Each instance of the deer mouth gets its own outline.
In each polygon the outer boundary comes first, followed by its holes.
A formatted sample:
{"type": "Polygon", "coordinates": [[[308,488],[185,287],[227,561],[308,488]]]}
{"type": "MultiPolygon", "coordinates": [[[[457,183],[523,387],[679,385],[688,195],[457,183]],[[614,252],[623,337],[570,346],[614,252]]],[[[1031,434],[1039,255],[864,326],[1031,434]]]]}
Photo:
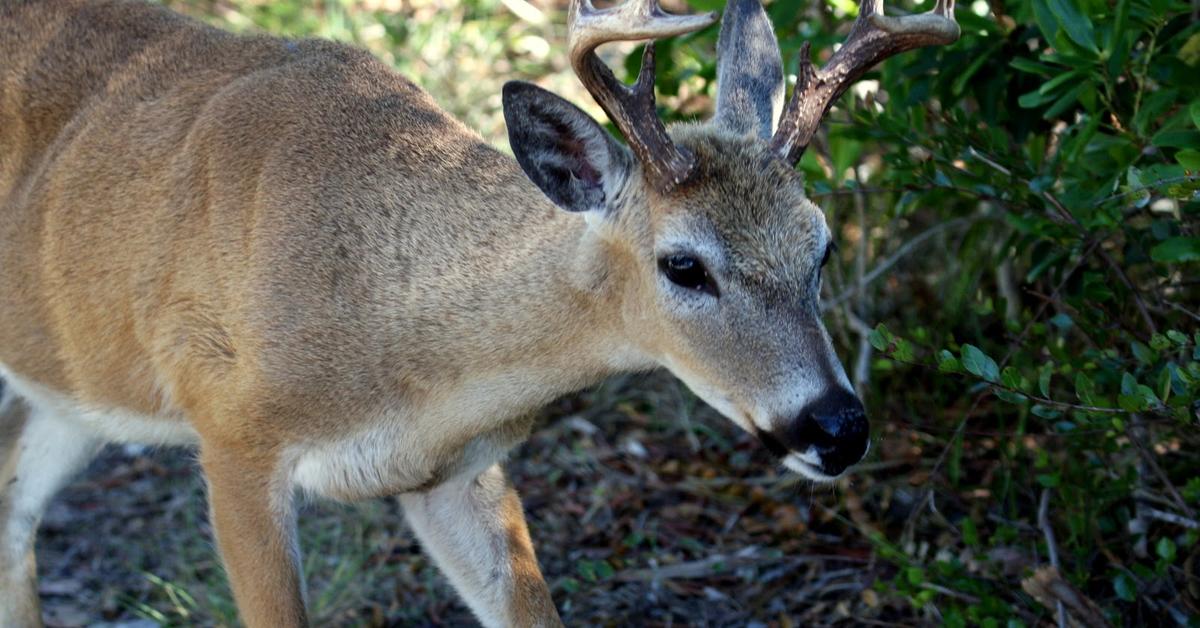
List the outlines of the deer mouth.
{"type": "Polygon", "coordinates": [[[815,453],[811,447],[809,451],[802,454],[794,452],[789,453],[782,459],[782,463],[790,470],[812,481],[823,483],[832,482],[843,474],[833,475],[829,475],[823,472],[818,463],[810,462],[810,460],[816,458],[815,453]]]}
{"type": "Polygon", "coordinates": [[[816,447],[810,445],[805,452],[794,451],[785,446],[781,441],[769,432],[755,428],[754,433],[760,441],[787,469],[815,482],[826,483],[833,481],[845,474],[845,470],[834,475],[824,472],[821,456],[816,447]]]}

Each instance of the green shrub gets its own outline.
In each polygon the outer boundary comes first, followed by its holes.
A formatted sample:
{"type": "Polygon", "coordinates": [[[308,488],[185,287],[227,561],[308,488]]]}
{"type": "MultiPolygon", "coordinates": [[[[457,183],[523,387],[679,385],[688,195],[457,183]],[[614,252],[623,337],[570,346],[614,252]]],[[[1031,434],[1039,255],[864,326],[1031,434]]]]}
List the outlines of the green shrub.
{"type": "MultiPolygon", "coordinates": [[[[956,11],[964,36],[953,46],[909,53],[891,60],[867,78],[878,80],[878,92],[863,99],[847,95],[801,163],[815,200],[824,205],[841,240],[840,264],[825,278],[828,315],[877,421],[895,423],[919,435],[929,475],[899,537],[877,542],[881,556],[896,564],[895,578],[876,585],[951,625],[1031,623],[1048,611],[1021,589],[1035,585],[1029,569],[1047,563],[1051,542],[1064,579],[1115,623],[1143,623],[1151,616],[1196,623],[1200,379],[1200,24],[1189,4],[1169,1],[1040,0],[967,4],[956,11]],[[1015,546],[1036,559],[1025,568],[1006,573],[994,557],[1015,546]],[[920,558],[914,549],[923,538],[940,550],[920,558]]],[[[816,59],[826,58],[854,7],[831,1],[832,12],[783,0],[769,6],[792,72],[800,43],[812,40],[816,59]]],[[[664,94],[712,93],[714,31],[674,44],[676,62],[660,81],[664,94]]]]}

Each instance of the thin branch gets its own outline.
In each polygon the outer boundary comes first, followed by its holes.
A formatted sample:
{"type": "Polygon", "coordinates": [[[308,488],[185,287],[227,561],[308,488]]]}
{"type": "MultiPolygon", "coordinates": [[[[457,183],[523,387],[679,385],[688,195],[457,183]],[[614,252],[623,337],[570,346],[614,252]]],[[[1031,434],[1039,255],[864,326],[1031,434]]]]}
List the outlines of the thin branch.
{"type": "Polygon", "coordinates": [[[977,605],[981,603],[980,598],[967,594],[955,591],[943,586],[928,582],[922,582],[919,586],[920,588],[936,592],[945,596],[960,600],[973,605],[977,605]]]}
{"type": "MultiPolygon", "coordinates": [[[[1155,459],[1153,454],[1147,446],[1145,440],[1147,427],[1139,414],[1134,413],[1131,428],[1128,433],[1138,452],[1141,460],[1149,471],[1157,477],[1167,491],[1175,501],[1175,506],[1189,517],[1194,517],[1195,514],[1170,480],[1168,476],[1155,459]]],[[[1142,478],[1147,474],[1141,473],[1142,478]]]]}
{"type": "MultiPolygon", "coordinates": [[[[907,255],[911,253],[925,241],[943,231],[979,220],[979,217],[963,217],[936,224],[910,239],[892,254],[863,275],[861,281],[862,287],[871,284],[907,255]]],[[[854,287],[847,288],[840,294],[822,304],[822,308],[827,310],[841,304],[857,294],[860,288],[857,283],[854,287]]]]}
{"type": "Polygon", "coordinates": [[[1098,200],[1097,205],[1113,200],[1127,196],[1138,194],[1145,191],[1155,190],[1160,187],[1173,184],[1200,180],[1200,175],[1183,175],[1156,180],[1148,184],[1113,194],[1098,200]]]}
{"type": "MultiPolygon", "coordinates": [[[[1038,526],[1042,532],[1047,544],[1047,550],[1051,565],[1057,573],[1061,573],[1057,545],[1055,535],[1049,520],[1048,513],[1050,494],[1050,489],[1046,488],[1041,491],[1037,516],[1038,526]]],[[[1057,621],[1059,628],[1066,628],[1066,614],[1065,603],[1060,599],[1056,600],[1057,621]]]]}
{"type": "Polygon", "coordinates": [[[1098,254],[1110,267],[1130,292],[1134,299],[1135,304],[1146,323],[1151,335],[1157,333],[1157,328],[1138,290],[1123,269],[1108,254],[1102,247],[1096,249],[1098,254]]]}
{"type": "Polygon", "coordinates": [[[1181,305],[1177,303],[1173,302],[1167,302],[1169,306],[1175,309],[1180,311],[1190,317],[1200,322],[1200,315],[1197,314],[1187,309],[1181,305]]]}
{"type": "Polygon", "coordinates": [[[1148,517],[1194,530],[1200,530],[1200,521],[1173,513],[1152,508],[1147,508],[1142,512],[1148,517]]]}
{"type": "MultiPolygon", "coordinates": [[[[869,328],[860,320],[867,316],[868,304],[865,288],[867,283],[865,275],[866,261],[870,244],[869,230],[866,208],[867,198],[865,194],[859,193],[852,197],[860,235],[857,243],[854,267],[855,275],[853,313],[847,307],[847,317],[859,321],[858,329],[859,336],[854,369],[852,376],[856,394],[863,395],[870,378],[870,364],[873,348],[869,340],[869,328]]],[[[859,176],[859,164],[855,163],[852,169],[852,174],[856,188],[861,188],[861,180],[859,176]]]]}
{"type": "MultiPolygon", "coordinates": [[[[687,579],[704,578],[727,572],[736,567],[780,563],[794,565],[817,562],[822,563],[830,560],[843,561],[843,557],[822,555],[781,555],[773,553],[759,553],[757,546],[750,546],[733,554],[717,554],[701,559],[657,567],[629,570],[616,573],[612,579],[624,582],[641,582],[668,579],[687,579]]],[[[831,572],[840,574],[860,571],[860,569],[831,572]]]]}

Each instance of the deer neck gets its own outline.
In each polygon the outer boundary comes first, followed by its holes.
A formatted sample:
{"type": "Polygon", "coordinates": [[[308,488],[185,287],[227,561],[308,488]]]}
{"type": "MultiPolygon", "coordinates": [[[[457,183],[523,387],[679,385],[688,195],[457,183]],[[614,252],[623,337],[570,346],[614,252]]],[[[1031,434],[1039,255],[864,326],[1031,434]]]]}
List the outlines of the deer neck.
{"type": "MultiPolygon", "coordinates": [[[[421,335],[427,326],[437,326],[439,338],[451,338],[433,357],[417,360],[428,365],[423,370],[443,381],[475,386],[471,382],[493,382],[520,407],[534,407],[563,394],[591,386],[616,373],[651,369],[655,362],[636,346],[628,330],[627,278],[630,274],[629,254],[604,237],[581,216],[556,209],[534,189],[530,188],[503,211],[521,214],[520,224],[488,225],[495,239],[458,252],[455,270],[413,301],[413,307],[424,312],[414,318],[424,321],[415,332],[421,335]]],[[[397,318],[397,331],[411,339],[413,317],[410,312],[397,318]]]]}

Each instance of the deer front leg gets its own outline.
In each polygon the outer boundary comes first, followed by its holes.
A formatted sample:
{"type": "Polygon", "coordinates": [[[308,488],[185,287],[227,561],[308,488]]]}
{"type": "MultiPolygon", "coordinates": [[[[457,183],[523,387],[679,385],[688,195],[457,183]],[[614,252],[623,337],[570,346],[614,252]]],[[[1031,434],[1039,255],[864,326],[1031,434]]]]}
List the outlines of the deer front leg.
{"type": "Polygon", "coordinates": [[[300,561],[296,535],[291,482],[280,467],[276,456],[205,445],[201,452],[201,463],[208,481],[211,518],[218,546],[242,621],[249,628],[289,628],[307,625],[300,561]]]}
{"type": "Polygon", "coordinates": [[[408,520],[424,547],[483,625],[490,627],[504,626],[541,627],[562,625],[535,557],[518,494],[508,483],[498,464],[475,477],[454,478],[426,492],[404,494],[400,498],[408,520]]]}

